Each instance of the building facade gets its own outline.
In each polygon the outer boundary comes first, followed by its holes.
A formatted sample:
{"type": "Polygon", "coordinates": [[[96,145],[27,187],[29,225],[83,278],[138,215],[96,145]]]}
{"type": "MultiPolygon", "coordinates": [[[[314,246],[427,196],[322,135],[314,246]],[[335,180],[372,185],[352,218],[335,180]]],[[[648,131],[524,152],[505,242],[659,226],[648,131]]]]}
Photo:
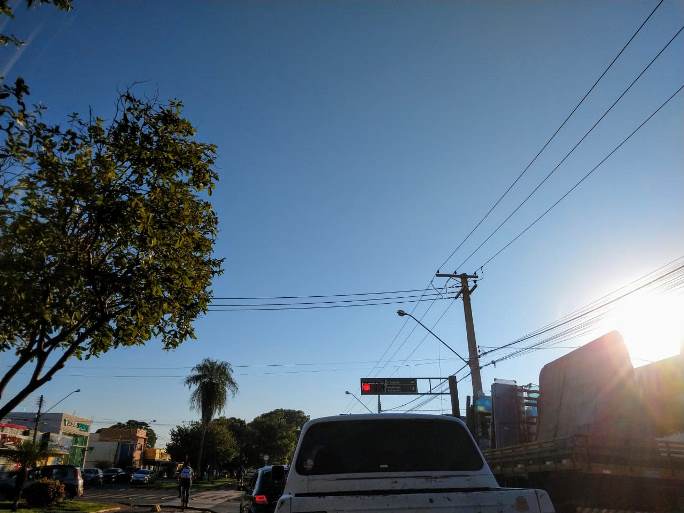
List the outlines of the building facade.
{"type": "MultiPolygon", "coordinates": [[[[88,441],[92,420],[65,413],[46,413],[41,415],[37,428],[38,432],[41,433],[41,440],[45,441],[51,449],[60,455],[50,458],[49,463],[67,464],[82,466],[85,460],[88,441]]],[[[35,427],[36,413],[18,412],[12,412],[5,418],[9,422],[29,426],[32,431],[35,427]]]]}
{"type": "Polygon", "coordinates": [[[18,447],[23,441],[31,439],[31,433],[27,426],[18,424],[8,423],[0,423],[0,470],[13,470],[15,465],[15,464],[6,457],[6,453],[18,447]]]}
{"type": "Polygon", "coordinates": [[[93,435],[88,448],[89,454],[88,458],[93,465],[98,464],[104,465],[105,463],[122,468],[143,466],[145,449],[147,442],[147,433],[146,429],[126,428],[112,428],[103,428],[93,435]]]}

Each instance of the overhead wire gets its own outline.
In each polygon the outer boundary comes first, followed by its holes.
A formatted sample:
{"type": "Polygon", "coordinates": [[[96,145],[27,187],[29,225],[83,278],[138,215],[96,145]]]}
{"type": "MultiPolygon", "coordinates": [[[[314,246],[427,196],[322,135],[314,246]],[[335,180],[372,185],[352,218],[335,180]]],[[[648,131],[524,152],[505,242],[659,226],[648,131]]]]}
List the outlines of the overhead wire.
{"type": "Polygon", "coordinates": [[[650,280],[630,290],[600,304],[587,309],[577,314],[549,326],[545,328],[519,338],[511,342],[501,345],[489,350],[480,353],[480,357],[499,351],[518,344],[524,341],[556,329],[604,308],[609,305],[613,304],[667,277],[684,269],[684,264],[679,266],[660,275],[656,278],[650,280]]]}
{"type": "Polygon", "coordinates": [[[534,226],[575,190],[628,141],[658,113],[684,89],[684,83],[673,93],[653,112],[646,118],[627,136],[604,157],[567,191],[540,215],[490,257],[479,267],[482,268],[487,265],[515,242],[534,226]]]}
{"type": "Polygon", "coordinates": [[[450,299],[450,297],[437,297],[432,298],[418,299],[411,299],[361,303],[347,304],[342,304],[298,306],[267,306],[263,307],[259,306],[253,306],[229,308],[211,307],[207,309],[211,312],[227,312],[250,311],[273,311],[296,310],[328,309],[341,308],[366,307],[374,306],[398,304],[420,303],[430,301],[438,301],[450,299]]]}
{"type": "MultiPolygon", "coordinates": [[[[549,145],[603,78],[608,72],[645,25],[651,18],[662,4],[664,0],[660,0],[638,27],[608,65],[601,73],[592,85],[566,117],[560,125],[542,146],[537,153],[523,170],[496,201],[465,237],[440,265],[438,270],[445,266],[448,262],[486,219],[490,216],[493,211],[501,202],[549,145]]],[[[645,69],[640,75],[644,75],[645,69]]],[[[658,56],[664,51],[662,49],[658,56]]],[[[632,83],[627,90],[633,85],[632,83]]],[[[651,63],[646,68],[650,67],[651,63]]],[[[574,151],[575,147],[570,152],[574,151]]]]}
{"type": "Polygon", "coordinates": [[[445,294],[439,293],[435,293],[425,294],[425,290],[424,293],[420,295],[415,294],[369,298],[319,301],[293,302],[269,303],[262,303],[254,304],[246,303],[212,304],[211,307],[253,307],[257,306],[261,307],[272,306],[289,306],[310,305],[341,304],[354,303],[359,302],[359,303],[376,301],[393,300],[403,299],[422,298],[426,296],[443,298],[445,294]]]}
{"type": "Polygon", "coordinates": [[[412,289],[388,291],[370,292],[348,293],[325,294],[321,295],[277,296],[236,297],[216,296],[212,299],[229,300],[265,300],[288,299],[301,299],[324,298],[343,297],[362,296],[377,295],[400,294],[424,292],[432,289],[428,287],[421,289],[412,289]]]}
{"type": "MultiPolygon", "coordinates": [[[[602,72],[589,89],[575,106],[564,120],[529,163],[518,176],[490,208],[474,227],[451,253],[439,267],[440,268],[444,267],[448,262],[499,204],[503,199],[517,183],[566,124],[614,64],[662,4],[664,0],[660,0],[647,16],[609,64],[602,72]]],[[[400,329],[392,340],[379,361],[386,355],[390,348],[394,343],[406,324],[407,320],[406,318],[400,329]]],[[[406,338],[402,344],[406,343],[406,338]]],[[[426,312],[421,318],[425,316],[426,312]]]]}
{"type": "Polygon", "coordinates": [[[582,97],[558,127],[546,141],[532,159],[515,179],[499,197],[480,220],[475,225],[443,262],[438,268],[442,269],[479,227],[491,214],[536,161],[554,139],[600,82],[654,14],[660,7],[664,0],[660,0],[627,41],[582,97]]]}
{"type": "Polygon", "coordinates": [[[461,268],[521,209],[566,161],[623,98],[673,42],[684,30],[684,26],[682,26],[631,82],[575,144],[532,190],[500,223],[457,267],[457,270],[461,268]]]}

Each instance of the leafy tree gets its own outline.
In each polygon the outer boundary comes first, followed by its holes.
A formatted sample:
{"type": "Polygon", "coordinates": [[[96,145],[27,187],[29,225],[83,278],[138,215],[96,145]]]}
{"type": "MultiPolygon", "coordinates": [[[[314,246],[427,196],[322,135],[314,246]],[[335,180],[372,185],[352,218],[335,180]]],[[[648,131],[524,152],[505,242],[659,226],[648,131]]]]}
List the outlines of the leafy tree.
{"type": "Polygon", "coordinates": [[[196,454],[200,451],[200,447],[204,446],[204,461],[214,468],[231,468],[231,463],[239,452],[239,447],[231,431],[229,422],[224,418],[219,418],[211,421],[206,429],[204,424],[200,422],[195,422],[188,425],[180,425],[170,430],[170,441],[167,445],[167,451],[174,461],[188,461],[191,456],[196,454]]]}
{"type": "Polygon", "coordinates": [[[288,463],[293,455],[301,428],[310,418],[301,410],[277,409],[256,417],[248,424],[249,436],[248,457],[251,464],[256,465],[263,463],[263,455],[268,455],[271,463],[288,463]]]}
{"type": "MultiPolygon", "coordinates": [[[[143,421],[133,420],[129,420],[124,423],[118,422],[108,428],[125,429],[145,429],[147,434],[147,439],[146,446],[151,448],[155,446],[157,440],[157,436],[154,430],[150,427],[149,423],[143,421]]],[[[99,432],[105,428],[101,428],[96,431],[99,432]]]]}
{"type": "MultiPolygon", "coordinates": [[[[70,10],[72,6],[72,0],[26,0],[27,7],[31,8],[35,4],[52,4],[58,8],[64,10],[70,10]]],[[[0,45],[5,46],[12,44],[17,46],[24,45],[23,41],[14,35],[4,34],[0,34],[0,45]]],[[[3,16],[14,17],[14,9],[10,0],[0,0],[0,16],[5,15],[3,16]]]]}
{"type": "Polygon", "coordinates": [[[216,146],[196,141],[194,126],[182,116],[182,102],[141,99],[126,91],[119,96],[115,115],[109,123],[98,117],[71,114],[65,126],[43,122],[43,109],[27,107],[28,86],[20,78],[12,85],[0,85],[0,205],[0,352],[13,352],[16,358],[0,381],[0,419],[51,378],[72,357],[89,359],[115,348],[142,345],[156,337],[167,350],[195,337],[192,322],[209,307],[212,278],[221,273],[221,260],[211,257],[217,230],[217,217],[205,194],[211,193],[218,176],[213,169],[216,146]],[[23,369],[28,377],[11,397],[4,397],[8,385],[23,369]]]}
{"type": "Polygon", "coordinates": [[[220,418],[231,432],[237,446],[237,451],[227,467],[232,470],[236,470],[248,463],[248,447],[250,440],[249,435],[250,435],[248,426],[245,420],[233,417],[228,418],[220,418]]]}
{"type": "Polygon", "coordinates": [[[190,398],[191,407],[200,413],[203,430],[197,458],[197,469],[200,475],[202,471],[202,456],[204,448],[204,438],[210,423],[215,415],[225,410],[227,402],[227,395],[229,391],[233,397],[238,391],[238,384],[233,378],[231,365],[227,362],[206,358],[191,369],[191,374],[186,377],[185,383],[190,389],[194,388],[190,398]]]}
{"type": "Polygon", "coordinates": [[[39,463],[56,454],[53,450],[48,449],[46,445],[28,440],[24,440],[16,448],[3,451],[4,456],[10,461],[18,466],[17,476],[15,482],[15,487],[14,500],[12,510],[17,510],[23,486],[28,476],[28,471],[39,463]]]}

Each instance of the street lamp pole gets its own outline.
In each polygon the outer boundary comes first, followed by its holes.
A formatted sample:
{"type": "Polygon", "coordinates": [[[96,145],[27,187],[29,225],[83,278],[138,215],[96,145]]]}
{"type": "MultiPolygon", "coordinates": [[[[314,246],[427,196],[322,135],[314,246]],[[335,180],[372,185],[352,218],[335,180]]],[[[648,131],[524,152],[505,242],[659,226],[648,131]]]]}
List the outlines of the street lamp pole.
{"type": "MultiPolygon", "coordinates": [[[[458,395],[457,380],[455,374],[448,376],[449,389],[450,393],[452,406],[452,415],[456,417],[460,417],[460,408],[458,395]]],[[[430,329],[419,320],[411,314],[406,312],[403,310],[398,310],[397,313],[400,317],[408,316],[415,320],[420,325],[431,334],[440,342],[463,361],[466,366],[470,364],[458,353],[430,329]]]]}
{"type": "Polygon", "coordinates": [[[47,413],[69,397],[75,393],[79,393],[81,391],[80,389],[76,389],[68,394],[45,411],[44,413],[47,413]]]}
{"type": "Polygon", "coordinates": [[[429,328],[426,326],[418,319],[410,313],[404,311],[400,309],[396,312],[400,317],[407,316],[411,317],[413,319],[426,330],[431,334],[440,342],[467,365],[470,363],[466,360],[457,352],[429,328]]]}
{"type": "Polygon", "coordinates": [[[373,413],[366,405],[366,404],[361,401],[355,394],[349,391],[345,391],[345,394],[353,396],[369,413],[373,413]]]}

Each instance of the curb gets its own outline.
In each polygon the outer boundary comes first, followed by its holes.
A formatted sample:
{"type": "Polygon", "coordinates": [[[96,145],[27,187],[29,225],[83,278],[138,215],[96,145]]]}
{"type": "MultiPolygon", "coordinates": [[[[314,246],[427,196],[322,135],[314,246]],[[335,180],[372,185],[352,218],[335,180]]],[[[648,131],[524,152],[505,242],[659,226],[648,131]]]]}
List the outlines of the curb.
{"type": "Polygon", "coordinates": [[[110,513],[119,511],[123,508],[120,506],[116,506],[112,507],[106,508],[92,512],[94,513],[110,513]]]}
{"type": "MultiPolygon", "coordinates": [[[[163,505],[158,503],[152,504],[148,504],[136,503],[132,506],[146,508],[151,508],[158,505],[164,508],[180,510],[183,509],[185,510],[196,511],[211,513],[218,513],[210,508],[200,508],[191,506],[187,506],[184,508],[180,506],[168,505],[163,505]]],[[[102,512],[96,512],[99,513],[104,513],[102,512]]]]}

